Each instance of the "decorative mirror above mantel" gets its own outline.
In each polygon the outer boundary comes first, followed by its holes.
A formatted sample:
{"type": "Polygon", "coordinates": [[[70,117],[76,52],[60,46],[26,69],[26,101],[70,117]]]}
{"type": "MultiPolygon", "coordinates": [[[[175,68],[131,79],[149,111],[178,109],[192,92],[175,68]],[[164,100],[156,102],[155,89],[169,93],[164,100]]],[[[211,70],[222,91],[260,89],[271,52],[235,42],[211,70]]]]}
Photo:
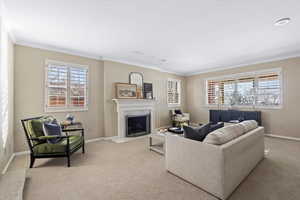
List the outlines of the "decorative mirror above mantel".
{"type": "Polygon", "coordinates": [[[137,98],[142,99],[143,97],[143,74],[139,72],[131,72],[129,75],[129,83],[132,84],[136,84],[137,86],[137,98]]]}

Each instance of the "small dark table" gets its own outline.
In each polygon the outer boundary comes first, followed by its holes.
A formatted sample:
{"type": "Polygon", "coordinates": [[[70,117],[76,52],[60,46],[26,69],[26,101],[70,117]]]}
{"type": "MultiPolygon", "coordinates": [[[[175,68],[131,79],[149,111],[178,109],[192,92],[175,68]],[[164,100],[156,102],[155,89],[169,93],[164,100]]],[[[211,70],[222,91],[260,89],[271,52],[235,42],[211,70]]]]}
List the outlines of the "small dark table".
{"type": "Polygon", "coordinates": [[[70,131],[79,130],[83,129],[83,126],[81,122],[67,123],[62,122],[60,125],[61,125],[62,130],[67,131],[67,130],[70,131]]]}
{"type": "Polygon", "coordinates": [[[168,128],[168,131],[176,134],[183,134],[184,132],[183,128],[177,127],[172,127],[168,128]]]}

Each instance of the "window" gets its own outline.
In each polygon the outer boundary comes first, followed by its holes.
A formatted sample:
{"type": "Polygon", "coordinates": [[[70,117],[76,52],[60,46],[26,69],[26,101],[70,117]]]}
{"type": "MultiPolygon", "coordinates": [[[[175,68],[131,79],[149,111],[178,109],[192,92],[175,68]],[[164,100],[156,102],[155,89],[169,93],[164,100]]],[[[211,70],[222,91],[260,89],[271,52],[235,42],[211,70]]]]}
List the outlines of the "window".
{"type": "Polygon", "coordinates": [[[181,82],[180,80],[170,79],[168,79],[167,90],[167,101],[168,105],[179,105],[181,100],[181,82]]]}
{"type": "Polygon", "coordinates": [[[87,103],[88,67],[74,64],[63,63],[54,61],[47,61],[46,74],[46,103],[45,107],[47,112],[56,111],[74,111],[87,110],[87,103]]]}
{"type": "Polygon", "coordinates": [[[252,106],[275,107],[280,107],[282,103],[282,94],[281,69],[273,69],[271,70],[266,70],[233,75],[224,77],[211,78],[206,80],[207,88],[206,94],[207,96],[207,105],[222,105],[227,106],[231,105],[242,106],[252,106]]]}
{"type": "Polygon", "coordinates": [[[0,137],[1,135],[0,141],[0,145],[2,142],[2,147],[0,147],[0,149],[5,147],[7,142],[9,131],[9,117],[12,111],[10,107],[10,102],[12,101],[12,97],[10,93],[10,88],[9,84],[11,83],[12,75],[9,63],[9,53],[10,55],[9,48],[9,36],[5,26],[4,21],[0,15],[0,137]]]}

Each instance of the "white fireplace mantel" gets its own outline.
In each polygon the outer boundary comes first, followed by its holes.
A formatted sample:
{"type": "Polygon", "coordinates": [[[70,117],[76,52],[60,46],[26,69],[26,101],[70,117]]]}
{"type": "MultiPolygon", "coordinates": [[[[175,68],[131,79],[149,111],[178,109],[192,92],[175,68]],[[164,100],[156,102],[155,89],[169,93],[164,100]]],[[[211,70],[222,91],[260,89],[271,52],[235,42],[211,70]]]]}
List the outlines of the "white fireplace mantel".
{"type": "Polygon", "coordinates": [[[125,124],[126,124],[125,120],[127,115],[139,115],[150,114],[151,116],[151,130],[154,130],[155,126],[155,105],[157,101],[156,100],[140,99],[111,99],[115,102],[116,106],[117,115],[118,133],[118,138],[121,139],[126,137],[126,129],[125,124]]]}

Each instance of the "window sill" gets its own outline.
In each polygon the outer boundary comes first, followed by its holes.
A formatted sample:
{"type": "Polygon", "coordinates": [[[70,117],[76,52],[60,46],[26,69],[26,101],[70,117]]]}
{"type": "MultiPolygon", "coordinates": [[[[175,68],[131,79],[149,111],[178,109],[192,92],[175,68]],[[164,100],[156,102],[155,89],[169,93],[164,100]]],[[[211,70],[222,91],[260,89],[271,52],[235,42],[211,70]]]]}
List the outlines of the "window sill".
{"type": "Polygon", "coordinates": [[[283,106],[282,105],[278,106],[245,106],[247,105],[243,106],[242,105],[238,106],[232,106],[234,107],[223,105],[219,105],[221,106],[215,105],[210,105],[206,104],[206,105],[203,106],[209,108],[221,109],[219,110],[226,109],[233,109],[231,110],[238,109],[244,109],[261,110],[278,110],[283,109],[283,106]]]}
{"type": "Polygon", "coordinates": [[[181,104],[168,104],[168,107],[172,108],[181,107],[181,104]]]}
{"type": "Polygon", "coordinates": [[[56,108],[51,109],[47,108],[49,109],[45,109],[45,113],[54,113],[69,112],[83,112],[88,111],[88,108],[64,108],[60,109],[56,108]]]}

